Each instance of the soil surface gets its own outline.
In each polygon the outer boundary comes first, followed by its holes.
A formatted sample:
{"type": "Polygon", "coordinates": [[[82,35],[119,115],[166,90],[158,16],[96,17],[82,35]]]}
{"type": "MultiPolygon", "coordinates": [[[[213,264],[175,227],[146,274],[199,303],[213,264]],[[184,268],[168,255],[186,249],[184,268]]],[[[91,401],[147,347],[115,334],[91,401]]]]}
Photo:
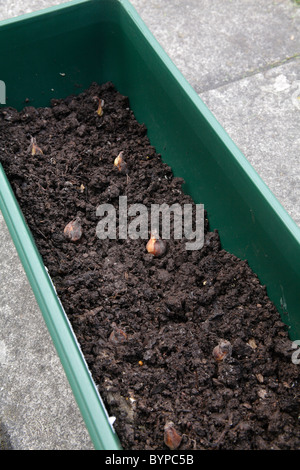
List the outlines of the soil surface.
{"type": "Polygon", "coordinates": [[[110,414],[116,417],[114,426],[125,449],[254,449],[300,449],[299,404],[299,365],[293,364],[291,358],[293,350],[286,329],[260,281],[247,263],[222,249],[218,232],[209,230],[207,216],[205,220],[205,244],[201,250],[186,251],[185,240],[169,240],[165,255],[156,257],[146,251],[146,240],[100,240],[95,231],[100,218],[95,212],[99,204],[110,203],[118,209],[119,196],[127,196],[129,204],[142,203],[149,207],[153,203],[192,203],[190,197],[182,192],[182,180],[173,176],[172,172],[150,144],[145,126],[137,122],[129,106],[128,98],[119,94],[110,82],[100,86],[93,83],[88,90],[78,95],[52,101],[48,108],[25,107],[20,113],[12,108],[0,109],[0,159],[79,342],[95,382],[110,414]],[[71,240],[64,231],[67,224],[75,220],[82,232],[78,241],[71,240]],[[127,171],[119,171],[113,162],[122,150],[127,171]]]}

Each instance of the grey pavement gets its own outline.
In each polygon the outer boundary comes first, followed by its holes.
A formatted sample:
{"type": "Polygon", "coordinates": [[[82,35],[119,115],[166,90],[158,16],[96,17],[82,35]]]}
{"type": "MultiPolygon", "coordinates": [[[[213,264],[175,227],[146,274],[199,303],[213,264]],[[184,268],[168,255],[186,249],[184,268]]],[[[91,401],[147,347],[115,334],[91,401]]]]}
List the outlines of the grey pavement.
{"type": "MultiPolygon", "coordinates": [[[[294,220],[300,227],[300,42],[299,38],[300,18],[299,1],[285,0],[152,0],[132,0],[131,2],[156,38],[177,66],[294,220]]],[[[0,448],[10,448],[20,450],[84,450],[93,448],[89,437],[25,274],[3,219],[0,213],[0,443],[0,448]]],[[[42,0],[5,2],[0,0],[0,20],[64,2],[42,0]]]]}

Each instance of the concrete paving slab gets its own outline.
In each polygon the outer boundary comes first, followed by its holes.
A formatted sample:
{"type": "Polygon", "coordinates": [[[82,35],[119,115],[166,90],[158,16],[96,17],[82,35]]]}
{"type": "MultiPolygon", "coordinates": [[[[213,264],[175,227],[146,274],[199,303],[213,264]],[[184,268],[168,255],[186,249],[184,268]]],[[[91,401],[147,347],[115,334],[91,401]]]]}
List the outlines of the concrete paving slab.
{"type": "Polygon", "coordinates": [[[300,58],[293,61],[212,90],[202,93],[201,97],[243,153],[247,156],[248,160],[298,225],[300,226],[300,101],[300,58]]]}
{"type": "Polygon", "coordinates": [[[290,0],[229,0],[166,0],[132,0],[131,2],[156,38],[189,82],[198,93],[209,90],[281,63],[292,58],[300,53],[299,46],[300,10],[295,3],[290,0]]]}
{"type": "MultiPolygon", "coordinates": [[[[300,7],[290,0],[163,0],[131,0],[132,4],[173,61],[217,118],[296,222],[300,223],[300,204],[299,185],[300,165],[298,128],[299,119],[299,27],[300,7]]],[[[0,213],[0,442],[0,448],[29,449],[86,449],[93,448],[35,300],[3,220],[0,213]]],[[[32,0],[8,2],[0,0],[0,20],[62,3],[58,0],[32,0]]]]}

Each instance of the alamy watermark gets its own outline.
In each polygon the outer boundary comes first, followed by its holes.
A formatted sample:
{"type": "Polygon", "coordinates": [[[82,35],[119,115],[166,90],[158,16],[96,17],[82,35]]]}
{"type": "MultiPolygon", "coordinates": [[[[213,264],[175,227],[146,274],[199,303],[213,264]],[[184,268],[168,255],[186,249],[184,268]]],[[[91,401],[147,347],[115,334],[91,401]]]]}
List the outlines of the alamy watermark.
{"type": "Polygon", "coordinates": [[[114,205],[107,203],[99,205],[96,211],[96,215],[103,218],[98,223],[96,229],[96,233],[99,239],[125,239],[129,238],[134,240],[140,238],[145,240],[149,239],[149,224],[151,235],[155,234],[162,239],[166,240],[170,240],[172,235],[176,239],[186,238],[186,250],[198,250],[202,248],[204,244],[204,204],[183,204],[175,203],[170,206],[166,203],[160,204],[151,204],[150,208],[143,204],[138,203],[128,206],[127,200],[127,196],[120,196],[119,201],[118,214],[114,205]],[[171,234],[171,225],[173,225],[173,229],[171,234]]]}
{"type": "Polygon", "coordinates": [[[2,80],[0,80],[0,104],[6,104],[6,86],[4,81],[2,80]]]}

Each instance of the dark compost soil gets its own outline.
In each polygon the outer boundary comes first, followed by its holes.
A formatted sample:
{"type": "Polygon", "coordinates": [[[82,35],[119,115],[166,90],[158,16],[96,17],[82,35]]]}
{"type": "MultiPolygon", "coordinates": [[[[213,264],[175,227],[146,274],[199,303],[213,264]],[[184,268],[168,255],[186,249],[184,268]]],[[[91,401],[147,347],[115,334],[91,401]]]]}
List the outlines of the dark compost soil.
{"type": "MultiPolygon", "coordinates": [[[[145,126],[136,121],[127,98],[119,94],[110,82],[100,86],[94,83],[80,95],[52,101],[49,108],[26,107],[19,112],[12,108],[1,108],[0,113],[0,159],[80,344],[95,382],[110,414],[116,417],[115,426],[124,449],[169,449],[164,442],[164,425],[170,421],[174,423],[173,431],[181,436],[179,449],[300,449],[299,410],[299,367],[291,362],[292,348],[286,329],[259,279],[246,262],[223,250],[217,231],[211,231],[205,218],[205,244],[201,250],[187,252],[184,240],[169,240],[166,255],[157,258],[146,252],[146,240],[100,240],[95,233],[99,218],[95,212],[99,204],[110,203],[118,208],[119,196],[126,195],[129,203],[157,204],[192,203],[191,198],[182,192],[182,179],[173,177],[172,172],[150,144],[145,126]],[[75,243],[67,239],[64,233],[65,226],[78,216],[82,229],[82,237],[75,243]],[[227,356],[218,362],[212,351],[223,339],[230,342],[227,356]],[[121,172],[112,164],[121,150],[129,172],[121,172]],[[98,116],[96,96],[104,99],[103,114],[98,116]],[[36,142],[36,153],[32,156],[32,137],[36,142]]],[[[172,435],[167,442],[172,445],[172,435]]]]}

